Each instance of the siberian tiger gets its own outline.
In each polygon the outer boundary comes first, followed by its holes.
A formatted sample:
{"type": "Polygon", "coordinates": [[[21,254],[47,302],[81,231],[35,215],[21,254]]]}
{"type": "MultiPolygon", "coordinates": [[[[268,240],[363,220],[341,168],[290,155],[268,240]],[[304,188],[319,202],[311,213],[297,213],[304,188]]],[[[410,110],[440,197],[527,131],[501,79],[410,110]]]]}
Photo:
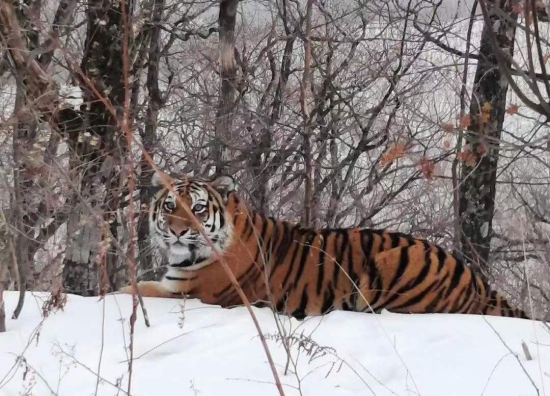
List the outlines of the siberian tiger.
{"type": "MultiPolygon", "coordinates": [[[[526,312],[514,308],[469,267],[440,247],[425,240],[397,232],[362,228],[313,230],[268,217],[248,209],[235,192],[235,181],[226,175],[210,181],[185,176],[179,180],[158,174],[152,180],[160,189],[153,199],[150,210],[150,228],[157,245],[168,254],[169,269],[161,282],[139,282],[138,287],[141,294],[148,297],[168,297],[187,296],[199,299],[205,303],[228,307],[242,304],[241,298],[232,285],[226,272],[211,250],[212,244],[232,271],[250,302],[273,307],[278,311],[298,318],[323,314],[335,309],[355,311],[378,312],[384,309],[399,313],[465,313],[527,318],[526,312]],[[163,187],[161,179],[170,180],[171,188],[163,187]],[[186,205],[196,218],[191,218],[182,205],[186,205]],[[211,240],[208,244],[203,234],[211,240]]],[[[125,293],[134,293],[133,287],[127,286],[120,290],[125,293]]]]}

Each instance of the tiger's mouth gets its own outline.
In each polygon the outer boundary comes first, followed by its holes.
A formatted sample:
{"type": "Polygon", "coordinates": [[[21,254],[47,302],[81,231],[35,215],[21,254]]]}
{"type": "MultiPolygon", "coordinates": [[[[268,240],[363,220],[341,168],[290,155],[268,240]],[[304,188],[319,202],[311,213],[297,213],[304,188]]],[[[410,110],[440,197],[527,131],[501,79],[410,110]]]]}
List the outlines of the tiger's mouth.
{"type": "Polygon", "coordinates": [[[197,265],[201,266],[210,259],[211,254],[211,250],[209,247],[198,245],[195,243],[186,243],[178,241],[169,245],[169,267],[177,269],[193,269],[197,267],[197,265]]]}

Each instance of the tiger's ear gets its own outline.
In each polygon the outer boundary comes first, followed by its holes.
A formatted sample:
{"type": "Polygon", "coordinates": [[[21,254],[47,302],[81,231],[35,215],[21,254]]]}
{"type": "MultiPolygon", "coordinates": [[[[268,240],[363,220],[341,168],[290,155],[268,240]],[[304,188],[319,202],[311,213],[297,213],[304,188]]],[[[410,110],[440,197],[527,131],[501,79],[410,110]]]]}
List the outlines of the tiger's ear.
{"type": "Polygon", "coordinates": [[[161,171],[157,171],[153,174],[151,183],[153,187],[155,187],[158,191],[158,189],[164,188],[166,183],[170,183],[172,182],[172,178],[167,174],[161,171]]]}
{"type": "Polygon", "coordinates": [[[233,178],[229,176],[219,176],[211,182],[211,186],[220,194],[225,203],[229,194],[230,193],[235,190],[235,182],[233,178]]]}

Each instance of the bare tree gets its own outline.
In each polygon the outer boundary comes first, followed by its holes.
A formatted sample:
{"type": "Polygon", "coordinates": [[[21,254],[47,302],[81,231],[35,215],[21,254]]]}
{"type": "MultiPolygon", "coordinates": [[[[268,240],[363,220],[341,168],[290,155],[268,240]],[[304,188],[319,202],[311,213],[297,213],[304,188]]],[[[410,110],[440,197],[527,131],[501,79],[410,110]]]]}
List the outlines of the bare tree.
{"type": "MultiPolygon", "coordinates": [[[[174,2],[159,0],[135,0],[124,10],[131,22],[125,31],[120,3],[100,2],[85,3],[62,1],[47,30],[43,26],[45,4],[31,3],[6,17],[12,3],[2,4],[0,75],[9,85],[19,82],[18,113],[0,126],[0,134],[12,147],[0,147],[3,162],[25,183],[4,182],[13,199],[8,218],[10,234],[28,242],[22,262],[30,288],[46,290],[51,283],[42,279],[62,270],[67,291],[91,295],[118,287],[125,279],[125,262],[138,261],[139,277],[151,279],[159,275],[161,267],[151,249],[148,227],[152,157],[158,166],[171,173],[187,172],[205,176],[214,173],[232,173],[252,207],[265,213],[316,227],[360,226],[396,229],[426,236],[446,246],[461,238],[465,257],[492,264],[490,280],[506,283],[511,294],[526,287],[526,270],[519,261],[521,239],[511,231],[505,215],[517,211],[525,222],[526,252],[536,273],[543,274],[547,246],[541,237],[548,214],[543,203],[548,182],[522,171],[531,168],[545,170],[543,128],[547,99],[544,58],[548,51],[539,9],[529,23],[522,23],[531,12],[505,1],[484,1],[476,11],[442,17],[445,8],[437,1],[354,0],[349,2],[279,0],[174,2]],[[60,106],[58,82],[81,86],[85,104],[70,113],[60,106]],[[128,92],[130,96],[129,143],[121,127],[128,92]],[[129,76],[124,75],[120,44],[128,44],[129,76]],[[39,26],[45,35],[33,38],[28,26],[39,26]],[[460,226],[455,228],[453,200],[460,226]],[[44,146],[38,154],[32,152],[37,144],[44,146]],[[130,180],[140,180],[134,192],[130,180]],[[131,251],[136,238],[140,251],[131,251]],[[71,25],[74,12],[80,24],[71,25]],[[521,126],[510,126],[519,117],[521,126]]],[[[544,310],[545,283],[536,280],[531,283],[544,310]]],[[[11,270],[7,278],[17,281],[11,270]]]]}
{"type": "Polygon", "coordinates": [[[506,98],[509,84],[502,84],[503,76],[497,65],[497,57],[491,43],[491,35],[494,31],[500,49],[507,52],[509,57],[513,57],[515,24],[518,14],[513,10],[513,1],[496,1],[489,3],[493,10],[490,18],[484,25],[479,47],[479,57],[476,70],[470,108],[470,123],[465,138],[467,155],[472,156],[472,160],[463,162],[459,207],[462,248],[461,252],[467,259],[483,269],[487,268],[489,260],[490,246],[493,230],[492,226],[495,207],[496,182],[499,152],[499,144],[507,105],[506,98]],[[497,8],[506,14],[508,18],[497,15],[497,8]]]}
{"type": "Polygon", "coordinates": [[[230,160],[230,154],[223,142],[228,142],[232,140],[233,133],[232,128],[233,123],[232,121],[236,106],[236,99],[238,79],[238,70],[237,61],[235,55],[235,30],[238,4],[240,0],[223,0],[220,2],[219,15],[219,50],[220,72],[220,95],[216,117],[215,132],[216,140],[214,143],[212,154],[216,162],[216,174],[222,174],[227,173],[227,167],[230,160]]]}

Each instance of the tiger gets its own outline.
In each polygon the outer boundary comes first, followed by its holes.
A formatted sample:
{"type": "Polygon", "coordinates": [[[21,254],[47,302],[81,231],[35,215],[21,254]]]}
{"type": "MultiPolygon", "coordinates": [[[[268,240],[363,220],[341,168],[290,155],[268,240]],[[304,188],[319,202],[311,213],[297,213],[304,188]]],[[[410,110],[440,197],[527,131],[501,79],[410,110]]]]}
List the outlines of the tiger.
{"type": "MultiPolygon", "coordinates": [[[[149,212],[149,227],[154,242],[168,257],[168,269],[161,281],[145,281],[137,283],[138,292],[144,297],[172,298],[176,297],[197,298],[203,303],[227,307],[243,305],[243,301],[227,274],[227,268],[232,272],[247,299],[256,306],[268,306],[280,313],[300,319],[310,316],[324,315],[334,310],[379,313],[384,310],[397,313],[452,313],[489,315],[529,319],[523,310],[512,307],[502,295],[489,287],[487,281],[457,257],[436,244],[408,234],[380,229],[358,228],[314,229],[269,217],[248,208],[236,192],[234,179],[229,176],[206,179],[184,175],[171,176],[157,171],[151,183],[158,189],[151,202],[149,212]]],[[[137,293],[131,284],[120,289],[122,293],[137,293]]]]}

